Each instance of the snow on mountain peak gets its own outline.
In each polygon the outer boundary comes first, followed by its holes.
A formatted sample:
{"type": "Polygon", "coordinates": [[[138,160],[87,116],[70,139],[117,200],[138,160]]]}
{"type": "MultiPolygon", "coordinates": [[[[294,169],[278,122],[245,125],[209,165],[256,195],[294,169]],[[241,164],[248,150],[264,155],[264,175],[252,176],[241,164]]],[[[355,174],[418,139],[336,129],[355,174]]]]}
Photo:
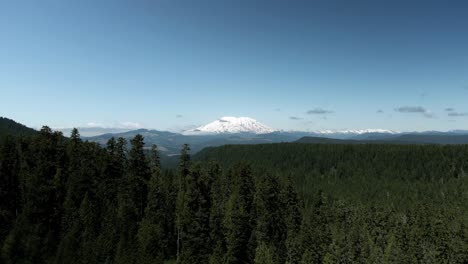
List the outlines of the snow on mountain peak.
{"type": "Polygon", "coordinates": [[[226,116],[212,122],[206,125],[193,129],[184,132],[184,134],[211,134],[234,133],[245,133],[264,134],[274,132],[275,130],[259,122],[254,119],[247,117],[232,117],[226,116]]]}
{"type": "Polygon", "coordinates": [[[377,133],[396,134],[401,132],[391,130],[383,129],[362,129],[360,130],[328,130],[314,131],[314,133],[321,134],[358,134],[377,133]]]}

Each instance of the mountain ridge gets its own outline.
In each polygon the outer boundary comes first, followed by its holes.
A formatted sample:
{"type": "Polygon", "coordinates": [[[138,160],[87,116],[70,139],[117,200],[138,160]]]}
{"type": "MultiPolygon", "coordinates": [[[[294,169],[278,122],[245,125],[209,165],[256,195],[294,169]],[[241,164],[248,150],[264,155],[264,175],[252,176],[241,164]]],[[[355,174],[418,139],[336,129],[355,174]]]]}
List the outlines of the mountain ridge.
{"type": "MultiPolygon", "coordinates": [[[[380,129],[354,130],[346,130],[347,133],[337,130],[334,131],[330,130],[326,133],[298,131],[288,131],[274,130],[268,133],[243,132],[235,133],[224,132],[203,134],[203,133],[186,134],[160,130],[139,128],[139,129],[115,133],[107,133],[95,136],[82,136],[83,140],[94,142],[104,146],[111,137],[121,137],[129,140],[140,133],[145,138],[146,148],[150,148],[152,144],[157,144],[163,155],[171,156],[178,155],[183,144],[189,144],[194,154],[207,147],[212,147],[230,144],[260,144],[271,143],[292,142],[338,144],[468,144],[468,130],[435,131],[415,132],[399,132],[380,129]]],[[[29,128],[10,119],[4,118],[0,118],[0,134],[8,134],[37,133],[36,130],[29,128]]]]}
{"type": "Polygon", "coordinates": [[[11,119],[4,117],[0,117],[0,137],[2,137],[8,135],[32,135],[38,133],[38,131],[32,128],[26,126],[11,119]]]}

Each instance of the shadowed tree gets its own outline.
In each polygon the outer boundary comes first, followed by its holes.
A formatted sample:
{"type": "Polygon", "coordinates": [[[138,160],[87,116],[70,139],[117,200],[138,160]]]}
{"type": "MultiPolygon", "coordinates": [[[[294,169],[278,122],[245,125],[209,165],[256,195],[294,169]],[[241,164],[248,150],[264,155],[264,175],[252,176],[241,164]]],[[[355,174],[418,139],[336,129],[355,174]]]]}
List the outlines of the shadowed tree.
{"type": "Polygon", "coordinates": [[[179,163],[179,168],[177,180],[177,193],[176,216],[176,223],[177,243],[176,245],[177,249],[176,251],[177,257],[178,260],[180,255],[181,249],[181,243],[182,221],[182,213],[184,209],[185,203],[185,184],[187,176],[190,174],[191,161],[190,160],[190,148],[188,144],[184,144],[180,154],[179,163]]]}
{"type": "Polygon", "coordinates": [[[227,251],[223,261],[226,263],[248,263],[253,261],[248,245],[252,235],[253,223],[252,217],[253,195],[253,182],[250,169],[244,165],[238,165],[233,175],[234,176],[231,196],[228,201],[226,207],[226,211],[224,220],[224,224],[226,231],[226,245],[227,251]]]}

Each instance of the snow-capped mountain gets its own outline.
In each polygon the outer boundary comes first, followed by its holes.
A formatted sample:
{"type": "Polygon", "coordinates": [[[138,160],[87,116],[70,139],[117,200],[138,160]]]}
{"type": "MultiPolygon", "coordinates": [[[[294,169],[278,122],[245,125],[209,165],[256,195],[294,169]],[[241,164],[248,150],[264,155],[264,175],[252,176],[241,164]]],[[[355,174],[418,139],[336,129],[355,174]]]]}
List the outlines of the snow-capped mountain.
{"type": "Polygon", "coordinates": [[[391,130],[383,129],[362,129],[360,130],[327,130],[315,131],[312,133],[319,134],[325,134],[323,135],[332,134],[350,134],[357,135],[374,133],[393,134],[397,134],[401,132],[391,130]]]}
{"type": "Polygon", "coordinates": [[[242,133],[265,134],[274,132],[275,130],[259,122],[254,119],[247,117],[223,117],[206,125],[193,129],[185,131],[184,134],[209,134],[242,133]]]}

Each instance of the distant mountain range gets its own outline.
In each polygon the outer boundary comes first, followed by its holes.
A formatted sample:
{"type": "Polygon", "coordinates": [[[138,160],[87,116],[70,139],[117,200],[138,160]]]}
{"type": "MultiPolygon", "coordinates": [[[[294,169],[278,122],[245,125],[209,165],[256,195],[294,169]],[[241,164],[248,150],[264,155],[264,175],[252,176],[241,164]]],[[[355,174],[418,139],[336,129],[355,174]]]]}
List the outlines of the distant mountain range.
{"type": "MultiPolygon", "coordinates": [[[[444,132],[437,131],[415,132],[398,132],[389,130],[377,129],[333,131],[329,130],[325,131],[304,132],[300,131],[276,131],[250,118],[223,117],[209,124],[190,131],[179,133],[155,130],[140,129],[122,132],[108,133],[96,136],[82,136],[83,139],[105,145],[111,137],[122,137],[129,140],[139,133],[144,136],[147,149],[153,144],[157,144],[162,154],[166,156],[177,156],[183,144],[189,144],[193,154],[205,148],[230,144],[256,144],[290,142],[325,144],[468,144],[468,130],[456,130],[444,132]]],[[[27,135],[34,134],[36,130],[29,128],[10,119],[0,117],[0,135],[10,134],[15,135],[27,135]]],[[[64,136],[70,136],[67,132],[64,136]]]]}
{"type": "Polygon", "coordinates": [[[193,154],[205,148],[230,144],[257,144],[270,143],[291,142],[325,144],[468,144],[468,131],[463,132],[459,131],[439,132],[393,133],[348,133],[344,134],[340,132],[334,133],[322,134],[314,132],[283,132],[279,131],[265,134],[241,133],[226,133],[194,135],[187,135],[163,131],[141,129],[122,133],[112,134],[106,134],[98,136],[85,138],[87,140],[105,144],[110,137],[121,137],[129,139],[133,137],[137,134],[142,134],[145,138],[146,143],[148,147],[153,144],[158,145],[162,153],[170,156],[178,154],[183,144],[190,144],[193,154]]]}
{"type": "Polygon", "coordinates": [[[403,134],[399,135],[395,135],[390,137],[378,137],[375,139],[360,139],[357,137],[354,139],[339,139],[333,138],[313,137],[309,136],[303,137],[295,142],[299,143],[322,144],[443,144],[447,145],[452,144],[468,144],[468,135],[439,134],[403,134]]]}
{"type": "Polygon", "coordinates": [[[302,137],[307,135],[307,133],[299,132],[290,133],[284,132],[274,132],[265,134],[243,133],[229,133],[207,134],[200,134],[196,135],[176,133],[165,131],[141,129],[120,133],[110,134],[112,133],[91,137],[84,137],[85,140],[96,142],[100,144],[104,144],[112,137],[122,137],[128,139],[132,138],[137,134],[143,135],[148,148],[153,144],[157,145],[161,152],[167,155],[177,155],[179,152],[183,144],[189,144],[193,153],[197,152],[206,147],[211,146],[217,146],[229,144],[253,144],[268,143],[289,142],[294,141],[302,137]]]}

